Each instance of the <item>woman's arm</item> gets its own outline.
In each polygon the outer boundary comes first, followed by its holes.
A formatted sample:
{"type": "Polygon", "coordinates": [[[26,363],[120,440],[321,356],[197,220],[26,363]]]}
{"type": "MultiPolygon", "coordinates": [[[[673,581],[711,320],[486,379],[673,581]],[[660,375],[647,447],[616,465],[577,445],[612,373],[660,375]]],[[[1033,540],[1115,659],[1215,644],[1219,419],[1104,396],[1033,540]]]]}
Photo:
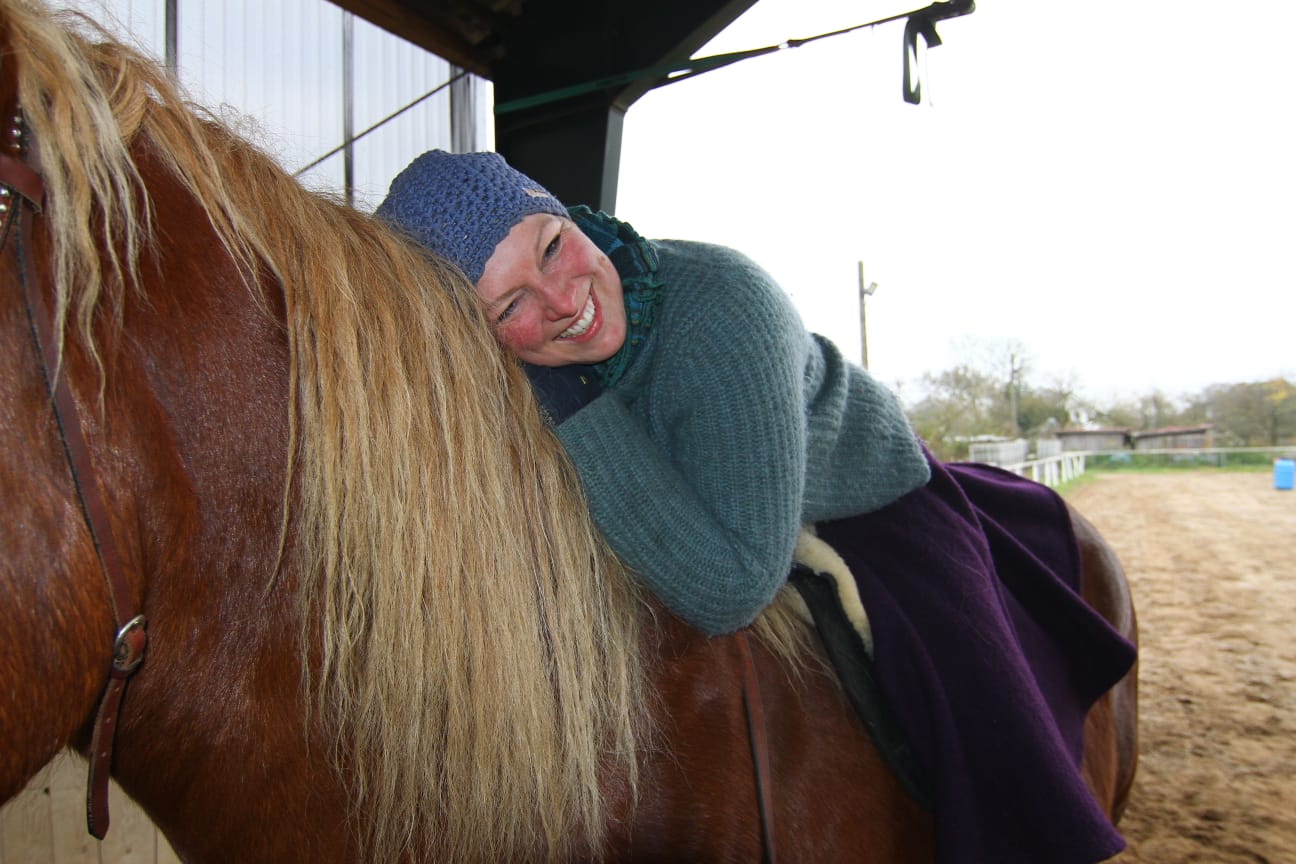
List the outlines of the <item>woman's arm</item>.
{"type": "Polygon", "coordinates": [[[806,455],[804,376],[809,337],[785,294],[762,270],[733,250],[696,244],[663,244],[662,274],[670,294],[663,302],[649,344],[624,381],[563,423],[557,430],[581,475],[593,515],[614,548],[674,613],[710,634],[729,632],[748,624],[771,600],[785,580],[800,522],[806,455]]]}

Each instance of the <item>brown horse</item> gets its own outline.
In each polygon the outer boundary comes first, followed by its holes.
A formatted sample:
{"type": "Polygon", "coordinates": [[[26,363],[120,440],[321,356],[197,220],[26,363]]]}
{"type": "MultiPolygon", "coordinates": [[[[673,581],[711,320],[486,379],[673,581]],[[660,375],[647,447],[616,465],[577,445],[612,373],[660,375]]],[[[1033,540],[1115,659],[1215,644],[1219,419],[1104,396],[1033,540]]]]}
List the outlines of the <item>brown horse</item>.
{"type": "MultiPolygon", "coordinates": [[[[795,661],[816,641],[781,604],[763,618],[753,647],[769,747],[771,849],[765,849],[743,696],[742,641],[704,638],[646,604],[590,525],[573,472],[540,417],[524,375],[497,348],[465,284],[363,216],[301,189],[266,157],[186,106],[161,70],[119,44],[88,39],[32,1],[0,0],[0,110],[17,125],[0,152],[44,182],[41,215],[9,220],[0,261],[0,495],[0,591],[6,599],[0,619],[0,800],[8,800],[62,747],[88,751],[124,605],[145,614],[149,648],[122,701],[111,771],[187,861],[699,861],[930,860],[933,825],[887,769],[831,677],[815,660],[795,661]],[[53,312],[44,373],[23,291],[33,285],[53,312]],[[68,382],[71,411],[52,413],[46,374],[68,382]],[[112,599],[100,563],[114,549],[126,596],[112,599]],[[70,471],[66,450],[80,429],[89,467],[70,471]],[[107,504],[91,530],[80,500],[98,490],[107,504]]],[[[1084,770],[1102,806],[1118,814],[1133,778],[1133,674],[1091,711],[1084,770]]],[[[1088,524],[1078,519],[1087,597],[1128,636],[1135,630],[1120,566],[1088,524]]]]}

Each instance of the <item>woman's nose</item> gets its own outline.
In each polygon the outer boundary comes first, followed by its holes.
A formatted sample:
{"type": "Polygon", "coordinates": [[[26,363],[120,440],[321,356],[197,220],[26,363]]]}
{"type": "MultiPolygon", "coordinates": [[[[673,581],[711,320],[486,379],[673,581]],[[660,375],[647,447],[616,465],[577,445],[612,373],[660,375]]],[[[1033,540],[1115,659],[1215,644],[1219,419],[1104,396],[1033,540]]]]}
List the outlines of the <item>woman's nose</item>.
{"type": "Polygon", "coordinates": [[[575,280],[560,278],[545,279],[537,287],[545,308],[549,313],[551,318],[556,319],[572,316],[579,311],[579,304],[576,297],[578,287],[575,280]]]}

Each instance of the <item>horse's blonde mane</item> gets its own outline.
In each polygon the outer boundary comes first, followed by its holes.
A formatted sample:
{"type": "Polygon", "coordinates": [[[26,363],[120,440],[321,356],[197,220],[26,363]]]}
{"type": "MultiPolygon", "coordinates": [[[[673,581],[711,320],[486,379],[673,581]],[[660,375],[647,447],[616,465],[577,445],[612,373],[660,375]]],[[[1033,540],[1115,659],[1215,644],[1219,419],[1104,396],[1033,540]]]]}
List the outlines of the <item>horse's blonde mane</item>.
{"type": "Polygon", "coordinates": [[[370,860],[496,861],[564,856],[602,837],[601,772],[634,778],[643,717],[638,594],[590,524],[573,471],[540,419],[524,375],[498,349],[462,277],[426,259],[366,216],[305,191],[273,162],[185,105],[172,80],[148,59],[96,33],[92,40],[33,0],[0,0],[12,56],[3,57],[3,75],[19,75],[19,99],[38,146],[53,242],[58,319],[88,345],[97,310],[118,310],[142,255],[159,242],[131,147],[146,148],[204,208],[217,235],[245,274],[268,273],[283,287],[291,361],[292,493],[285,491],[287,548],[302,588],[303,644],[321,648],[308,680],[319,684],[312,715],[332,722],[370,860]]]}

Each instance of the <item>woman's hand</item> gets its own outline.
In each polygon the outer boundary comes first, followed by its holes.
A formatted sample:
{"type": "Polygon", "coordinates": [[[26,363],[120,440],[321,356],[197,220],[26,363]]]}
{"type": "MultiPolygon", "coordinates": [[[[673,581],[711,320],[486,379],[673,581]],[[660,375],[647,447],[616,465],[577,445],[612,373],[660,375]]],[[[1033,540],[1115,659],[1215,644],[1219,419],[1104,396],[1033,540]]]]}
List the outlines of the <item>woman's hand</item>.
{"type": "Polygon", "coordinates": [[[598,376],[592,365],[571,365],[552,367],[524,363],[522,364],[544,413],[552,426],[557,426],[597,397],[601,391],[598,376]]]}

